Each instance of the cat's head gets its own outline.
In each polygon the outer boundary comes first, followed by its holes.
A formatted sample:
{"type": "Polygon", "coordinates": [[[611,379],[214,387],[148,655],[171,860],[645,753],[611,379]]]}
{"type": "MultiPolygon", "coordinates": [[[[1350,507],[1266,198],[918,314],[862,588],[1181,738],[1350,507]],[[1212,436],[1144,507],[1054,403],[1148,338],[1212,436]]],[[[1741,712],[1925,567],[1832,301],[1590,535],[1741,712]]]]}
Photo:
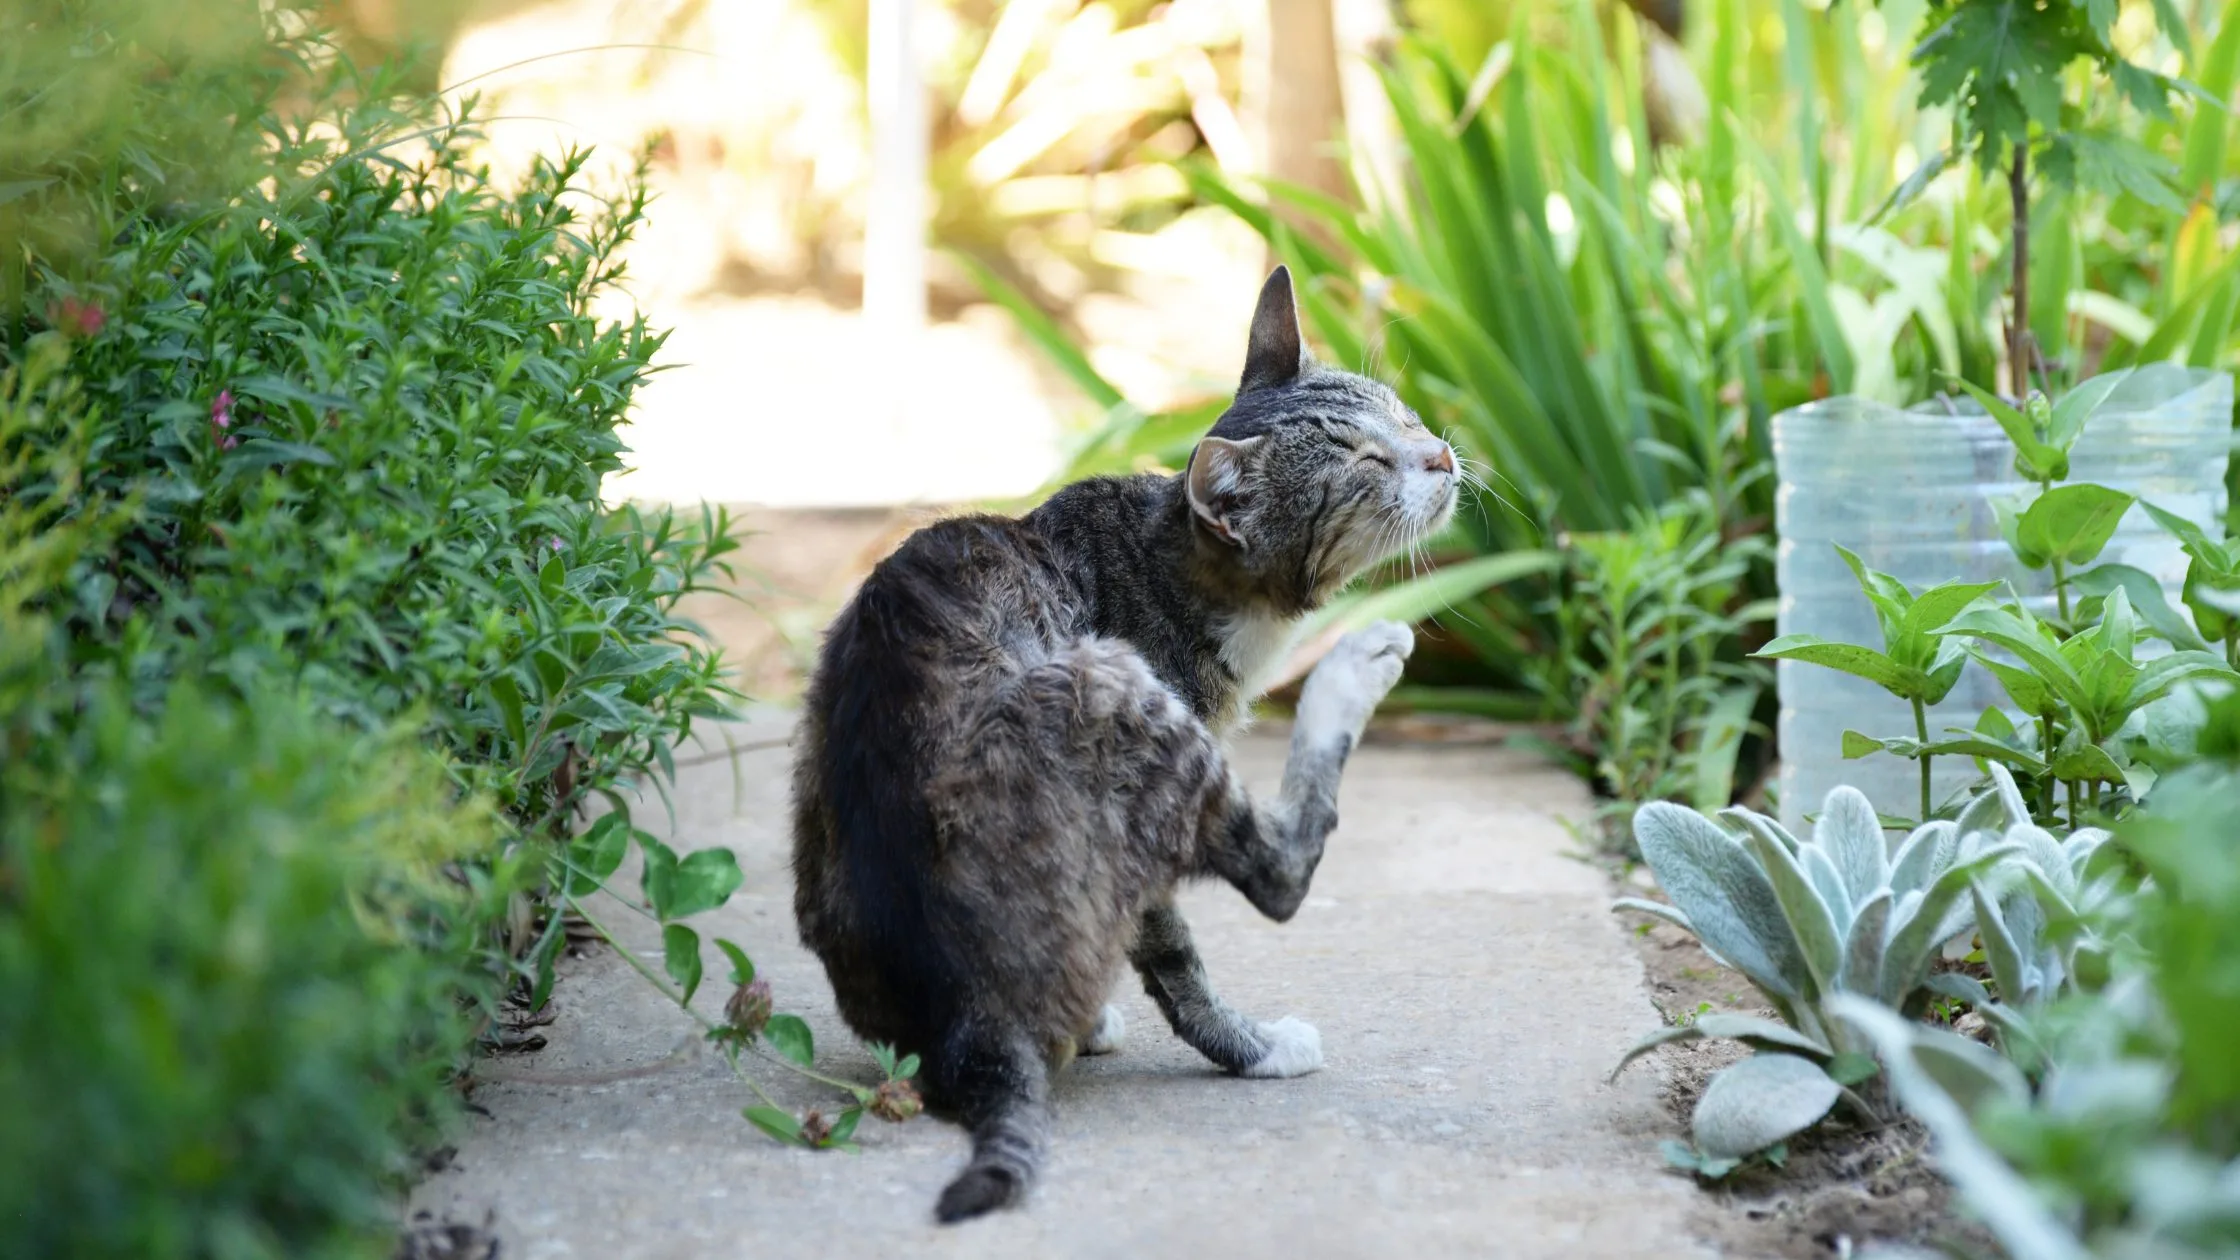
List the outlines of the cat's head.
{"type": "Polygon", "coordinates": [[[1454,453],[1382,382],[1315,362],[1302,337],[1289,271],[1278,266],[1263,288],[1254,317],[1243,376],[1235,401],[1193,451],[1184,482],[1204,553],[1241,586],[1296,611],[1313,606],[1371,564],[1411,547],[1446,523],[1457,499],[1459,472],[1454,453]]]}

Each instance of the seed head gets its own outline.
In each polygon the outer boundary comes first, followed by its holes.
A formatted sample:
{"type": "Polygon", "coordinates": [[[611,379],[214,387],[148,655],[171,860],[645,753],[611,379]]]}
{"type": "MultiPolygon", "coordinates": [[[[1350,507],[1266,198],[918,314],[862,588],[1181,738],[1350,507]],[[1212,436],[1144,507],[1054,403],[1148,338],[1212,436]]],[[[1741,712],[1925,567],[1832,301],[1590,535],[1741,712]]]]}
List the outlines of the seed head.
{"type": "Polygon", "coordinates": [[[728,1023],[742,1038],[749,1039],[760,1033],[767,1024],[773,1011],[773,993],[767,980],[757,978],[751,983],[737,987],[724,1008],[728,1023]]]}
{"type": "Polygon", "coordinates": [[[921,1112],[923,1103],[914,1085],[907,1079],[890,1079],[877,1087],[869,1107],[872,1114],[886,1121],[897,1123],[905,1122],[921,1112]]]}

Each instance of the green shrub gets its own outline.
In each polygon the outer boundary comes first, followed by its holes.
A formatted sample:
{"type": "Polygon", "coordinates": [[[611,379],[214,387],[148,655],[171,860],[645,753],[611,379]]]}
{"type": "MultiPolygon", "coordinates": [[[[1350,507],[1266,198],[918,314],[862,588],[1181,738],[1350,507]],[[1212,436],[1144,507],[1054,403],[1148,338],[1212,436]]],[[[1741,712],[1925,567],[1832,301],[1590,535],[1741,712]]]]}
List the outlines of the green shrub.
{"type": "Polygon", "coordinates": [[[572,153],[501,189],[466,158],[472,108],[399,95],[390,70],[360,76],[285,9],[237,5],[203,31],[153,18],[141,0],[103,0],[0,13],[0,34],[27,30],[79,56],[31,58],[0,37],[0,116],[41,120],[47,99],[72,99],[97,117],[43,120],[52,148],[0,140],[0,209],[42,206],[79,230],[12,235],[0,312],[0,1114],[0,1254],[273,1255],[379,1252],[385,1179],[449,1109],[448,1081],[502,991],[525,988],[541,1002],[562,935],[548,870],[582,806],[670,763],[692,720],[726,711],[717,655],[675,611],[735,546],[719,513],[690,521],[601,504],[601,478],[622,466],[618,427],[661,339],[642,322],[605,323],[591,312],[644,205],[634,182],[613,199],[593,196],[572,153]],[[258,13],[247,49],[219,40],[258,13]]]}
{"type": "Polygon", "coordinates": [[[179,1256],[376,1255],[395,1218],[383,1181],[408,1170],[408,1144],[449,1110],[447,1080],[473,1033],[463,994],[490,989],[475,965],[470,894],[442,874],[443,864],[487,852],[497,827],[485,803],[457,800],[440,763],[401,739],[374,740],[333,727],[290,700],[261,697],[242,707],[174,696],[154,723],[126,703],[100,702],[71,741],[10,765],[0,789],[0,1072],[0,1254],[179,1256]]]}

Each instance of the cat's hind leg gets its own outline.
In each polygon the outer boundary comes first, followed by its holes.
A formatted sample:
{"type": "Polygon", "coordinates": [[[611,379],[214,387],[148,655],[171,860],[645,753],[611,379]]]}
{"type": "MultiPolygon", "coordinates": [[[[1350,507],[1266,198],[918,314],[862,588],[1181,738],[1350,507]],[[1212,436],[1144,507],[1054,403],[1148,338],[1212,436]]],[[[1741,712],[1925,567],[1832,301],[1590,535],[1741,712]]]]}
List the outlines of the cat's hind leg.
{"type": "Polygon", "coordinates": [[[1114,1053],[1120,1048],[1125,1032],[1125,1019],[1118,1005],[1107,1003],[1101,1009],[1096,1024],[1078,1038],[1078,1052],[1085,1057],[1114,1053]]]}

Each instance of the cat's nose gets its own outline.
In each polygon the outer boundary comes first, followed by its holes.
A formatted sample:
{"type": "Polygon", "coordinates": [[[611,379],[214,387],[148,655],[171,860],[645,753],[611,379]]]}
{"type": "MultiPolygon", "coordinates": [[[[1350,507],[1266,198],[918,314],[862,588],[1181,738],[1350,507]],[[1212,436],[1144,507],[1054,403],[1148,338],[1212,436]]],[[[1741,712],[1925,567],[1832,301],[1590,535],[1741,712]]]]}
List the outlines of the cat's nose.
{"type": "Polygon", "coordinates": [[[1430,452],[1425,455],[1423,465],[1426,471],[1455,474],[1456,468],[1452,447],[1444,442],[1438,442],[1430,452]]]}

